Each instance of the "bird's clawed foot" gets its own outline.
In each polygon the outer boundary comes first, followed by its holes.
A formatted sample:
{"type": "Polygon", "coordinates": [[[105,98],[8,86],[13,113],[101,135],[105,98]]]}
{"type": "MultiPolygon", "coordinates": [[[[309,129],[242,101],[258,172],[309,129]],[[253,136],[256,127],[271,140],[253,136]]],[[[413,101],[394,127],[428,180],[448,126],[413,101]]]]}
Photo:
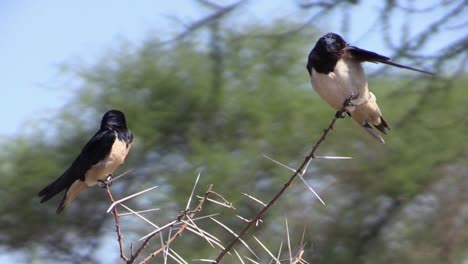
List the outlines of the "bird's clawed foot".
{"type": "Polygon", "coordinates": [[[361,105],[366,103],[369,99],[370,98],[362,97],[361,97],[359,93],[355,94],[354,93],[346,99],[343,104],[344,107],[347,108],[354,108],[361,105]]]}
{"type": "Polygon", "coordinates": [[[111,181],[113,177],[112,173],[111,175],[110,173],[107,178],[105,179],[107,180],[97,180],[98,183],[97,183],[99,187],[104,188],[106,188],[108,186],[110,187],[112,185],[112,181],[111,181]]]}
{"type": "Polygon", "coordinates": [[[356,95],[352,95],[348,97],[348,99],[347,97],[343,103],[343,107],[344,109],[349,106],[353,106],[352,100],[357,98],[356,95]]]}
{"type": "Polygon", "coordinates": [[[359,98],[359,94],[354,94],[353,92],[353,94],[344,100],[342,107],[336,114],[335,117],[338,118],[344,118],[344,115],[343,115],[345,112],[349,114],[348,115],[355,110],[356,107],[366,102],[366,100],[362,98],[359,98]]]}
{"type": "Polygon", "coordinates": [[[354,108],[355,104],[356,105],[354,101],[355,100],[359,97],[359,94],[355,95],[356,94],[353,94],[350,96],[343,102],[342,109],[338,110],[335,115],[335,118],[339,119],[340,118],[345,118],[344,113],[348,113],[348,115],[350,111],[353,111],[349,108],[354,108]]]}
{"type": "Polygon", "coordinates": [[[359,93],[355,94],[354,93],[347,98],[345,100],[343,103],[343,107],[345,108],[351,106],[356,106],[360,105],[366,101],[364,98],[358,98],[360,97],[359,93]]]}
{"type": "Polygon", "coordinates": [[[342,111],[340,110],[336,112],[335,117],[335,118],[340,119],[346,117],[344,115],[345,111],[342,111]]]}

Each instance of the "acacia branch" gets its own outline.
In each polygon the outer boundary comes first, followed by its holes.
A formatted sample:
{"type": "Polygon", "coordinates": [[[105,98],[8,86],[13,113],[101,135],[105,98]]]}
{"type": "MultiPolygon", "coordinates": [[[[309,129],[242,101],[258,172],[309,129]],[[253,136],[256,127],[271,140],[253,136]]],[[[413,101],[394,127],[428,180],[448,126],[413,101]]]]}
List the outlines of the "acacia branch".
{"type": "MultiPolygon", "coordinates": [[[[116,206],[114,206],[112,210],[112,212],[114,216],[115,222],[116,232],[118,236],[118,240],[120,253],[120,257],[127,263],[133,263],[134,259],[132,254],[132,259],[130,260],[126,257],[123,248],[123,240],[120,227],[120,221],[119,223],[120,216],[119,214],[116,206]]],[[[116,202],[115,201],[110,190],[110,186],[109,184],[105,184],[106,192],[108,197],[112,204],[113,203],[116,202]]]]}
{"type": "Polygon", "coordinates": [[[332,120],[328,126],[323,132],[321,136],[313,146],[311,150],[297,170],[293,173],[289,179],[274,197],[270,201],[267,205],[262,208],[253,219],[251,219],[241,232],[233,239],[225,249],[224,248],[213,263],[218,263],[248,231],[263,215],[281,196],[291,184],[296,177],[303,172],[304,169],[310,161],[311,159],[315,158],[315,153],[319,146],[326,138],[329,132],[332,130],[335,123],[338,119],[343,117],[342,115],[345,110],[345,108],[349,103],[347,99],[344,104],[342,109],[337,112],[332,120]]]}
{"type": "MultiPolygon", "coordinates": [[[[141,260],[140,264],[144,264],[146,263],[159,254],[167,249],[171,243],[177,239],[187,227],[189,225],[185,222],[176,233],[169,239],[166,242],[163,246],[155,251],[149,255],[142,261],[141,260]]],[[[211,192],[213,185],[211,184],[206,191],[204,196],[200,201],[198,205],[194,210],[190,211],[187,210],[183,212],[183,214],[178,217],[179,222],[183,220],[181,219],[188,219],[193,218],[196,214],[202,210],[203,204],[207,201],[208,197],[211,192]]],[[[156,234],[152,234],[154,235],[148,237],[147,240],[153,236],[156,234]]]]}

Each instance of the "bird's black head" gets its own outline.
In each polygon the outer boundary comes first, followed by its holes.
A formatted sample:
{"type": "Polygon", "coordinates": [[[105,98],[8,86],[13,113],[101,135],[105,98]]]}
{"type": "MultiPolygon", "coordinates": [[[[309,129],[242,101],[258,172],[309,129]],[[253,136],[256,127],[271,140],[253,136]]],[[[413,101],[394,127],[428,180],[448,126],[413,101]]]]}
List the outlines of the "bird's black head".
{"type": "Polygon", "coordinates": [[[335,66],[337,62],[340,59],[343,49],[348,45],[340,35],[333,33],[328,33],[319,39],[309,55],[307,66],[310,75],[312,68],[314,68],[317,72],[327,74],[333,71],[335,66]]]}
{"type": "Polygon", "coordinates": [[[117,130],[127,129],[127,126],[125,116],[121,111],[115,110],[109,110],[109,111],[105,113],[102,119],[101,126],[101,128],[108,127],[117,130]]]}
{"type": "Polygon", "coordinates": [[[342,51],[347,45],[347,44],[341,36],[337,34],[333,33],[327,33],[327,34],[323,36],[318,40],[314,49],[316,48],[321,51],[321,52],[326,53],[336,54],[342,51]]]}

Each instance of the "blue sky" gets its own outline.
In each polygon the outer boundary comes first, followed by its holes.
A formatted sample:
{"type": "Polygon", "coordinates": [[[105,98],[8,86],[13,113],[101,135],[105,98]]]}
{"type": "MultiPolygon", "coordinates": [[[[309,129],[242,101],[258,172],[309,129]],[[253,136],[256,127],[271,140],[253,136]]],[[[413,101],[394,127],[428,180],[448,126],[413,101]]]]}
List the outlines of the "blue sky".
{"type": "MultiPolygon", "coordinates": [[[[42,117],[51,117],[72,98],[76,82],[71,74],[63,74],[60,70],[60,64],[80,65],[92,63],[99,59],[105,52],[124,40],[136,45],[144,39],[149,32],[157,32],[162,38],[169,37],[182,27],[173,18],[187,23],[205,15],[206,11],[189,0],[156,1],[152,0],[129,1],[125,0],[107,0],[93,1],[89,0],[73,1],[47,0],[35,1],[26,0],[0,2],[0,33],[2,37],[0,44],[0,71],[2,75],[0,82],[2,92],[0,108],[3,120],[0,124],[0,136],[17,134],[28,120],[38,120],[42,117]]],[[[252,19],[269,20],[272,16],[296,18],[304,14],[295,7],[294,1],[271,0],[255,0],[245,7],[239,19],[252,19]]],[[[362,39],[365,27],[352,27],[351,33],[354,38],[350,40],[379,52],[383,52],[383,45],[378,42],[375,34],[362,39]]],[[[359,8],[359,15],[353,15],[355,25],[369,24],[373,17],[374,1],[365,1],[359,8]]],[[[318,21],[313,24],[319,26],[325,31],[339,31],[339,25],[330,21],[318,21]]],[[[217,1],[221,3],[231,3],[235,1],[217,1]]],[[[404,18],[394,23],[405,23],[404,18]]],[[[311,40],[311,45],[315,40],[311,40]]]]}
{"type": "MultiPolygon", "coordinates": [[[[35,1],[21,0],[19,1],[0,1],[0,34],[3,38],[0,42],[0,71],[2,75],[0,82],[2,89],[0,112],[3,113],[0,125],[0,136],[13,135],[19,132],[25,122],[51,116],[73,96],[74,81],[70,75],[63,74],[60,70],[61,64],[89,64],[95,61],[120,41],[125,40],[137,45],[151,31],[157,30],[158,34],[169,37],[176,31],[174,17],[185,22],[194,20],[207,12],[189,0],[154,1],[150,0],[137,1],[109,0],[93,1],[89,0],[73,1],[47,0],[35,1]]],[[[278,8],[278,1],[269,1],[261,0],[260,4],[271,3],[278,8]]]]}
{"type": "Polygon", "coordinates": [[[18,132],[24,122],[40,117],[51,116],[53,112],[63,106],[72,95],[73,82],[70,75],[62,75],[59,66],[64,63],[91,63],[97,59],[116,42],[120,39],[127,39],[133,43],[137,43],[144,38],[145,34],[165,21],[168,15],[173,15],[183,17],[195,11],[187,5],[182,9],[177,7],[188,1],[158,1],[157,8],[154,1],[138,1],[138,5],[134,5],[132,1],[66,1],[52,0],[30,1],[2,1],[0,5],[0,33],[2,37],[0,44],[0,71],[2,75],[0,82],[2,91],[0,110],[3,114],[3,121],[0,125],[0,135],[11,135],[18,132]],[[162,6],[164,2],[171,5],[162,6]]]}

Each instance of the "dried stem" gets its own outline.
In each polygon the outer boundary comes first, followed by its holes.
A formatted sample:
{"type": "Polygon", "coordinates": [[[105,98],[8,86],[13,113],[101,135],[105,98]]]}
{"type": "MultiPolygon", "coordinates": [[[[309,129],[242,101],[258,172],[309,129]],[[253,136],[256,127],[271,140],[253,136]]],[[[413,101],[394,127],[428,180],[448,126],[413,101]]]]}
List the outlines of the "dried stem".
{"type": "MultiPolygon", "coordinates": [[[[120,227],[120,221],[119,223],[120,216],[117,210],[117,206],[113,206],[112,212],[114,216],[115,222],[116,232],[118,236],[118,240],[120,251],[120,257],[127,263],[133,263],[133,256],[131,261],[125,256],[123,246],[123,241],[121,232],[120,227]]],[[[115,201],[110,190],[110,186],[109,184],[105,184],[106,192],[108,197],[112,204],[113,203],[116,202],[115,201]]]]}
{"type": "Polygon", "coordinates": [[[218,263],[233,247],[248,231],[263,215],[281,196],[291,184],[296,177],[301,173],[310,161],[312,159],[315,157],[315,153],[319,146],[326,138],[328,134],[332,129],[337,119],[342,118],[342,115],[345,110],[344,110],[348,103],[345,102],[342,109],[338,111],[328,126],[323,132],[321,136],[312,148],[309,154],[305,158],[303,162],[279,191],[271,200],[266,206],[261,209],[253,219],[251,219],[241,232],[230,243],[225,249],[224,248],[213,263],[218,263]]]}
{"type": "Polygon", "coordinates": [[[136,259],[146,247],[149,243],[151,239],[155,234],[151,236],[150,236],[146,239],[145,240],[136,251],[135,254],[132,254],[131,258],[129,262],[129,263],[133,263],[136,259]]]}
{"type": "MultiPolygon", "coordinates": [[[[187,227],[188,225],[189,224],[185,223],[180,228],[171,238],[167,240],[165,244],[160,248],[155,251],[146,257],[140,264],[144,264],[146,263],[159,254],[168,248],[171,243],[178,238],[187,227]]],[[[195,210],[190,211],[186,210],[182,215],[178,217],[181,221],[184,218],[193,218],[196,214],[202,210],[202,207],[205,202],[208,199],[208,195],[212,192],[212,189],[213,185],[209,185],[208,189],[205,193],[204,197],[200,201],[198,205],[195,209],[195,210]]],[[[152,236],[150,236],[145,240],[149,240],[152,236]]]]}
{"type": "Polygon", "coordinates": [[[316,142],[308,156],[307,155],[304,161],[294,175],[294,177],[297,176],[298,172],[301,172],[302,170],[308,163],[311,159],[315,158],[315,153],[321,143],[325,140],[328,133],[332,130],[334,125],[338,118],[341,118],[340,114],[344,112],[339,110],[332,120],[329,125],[323,132],[321,136],[317,142],[316,142]]]}

